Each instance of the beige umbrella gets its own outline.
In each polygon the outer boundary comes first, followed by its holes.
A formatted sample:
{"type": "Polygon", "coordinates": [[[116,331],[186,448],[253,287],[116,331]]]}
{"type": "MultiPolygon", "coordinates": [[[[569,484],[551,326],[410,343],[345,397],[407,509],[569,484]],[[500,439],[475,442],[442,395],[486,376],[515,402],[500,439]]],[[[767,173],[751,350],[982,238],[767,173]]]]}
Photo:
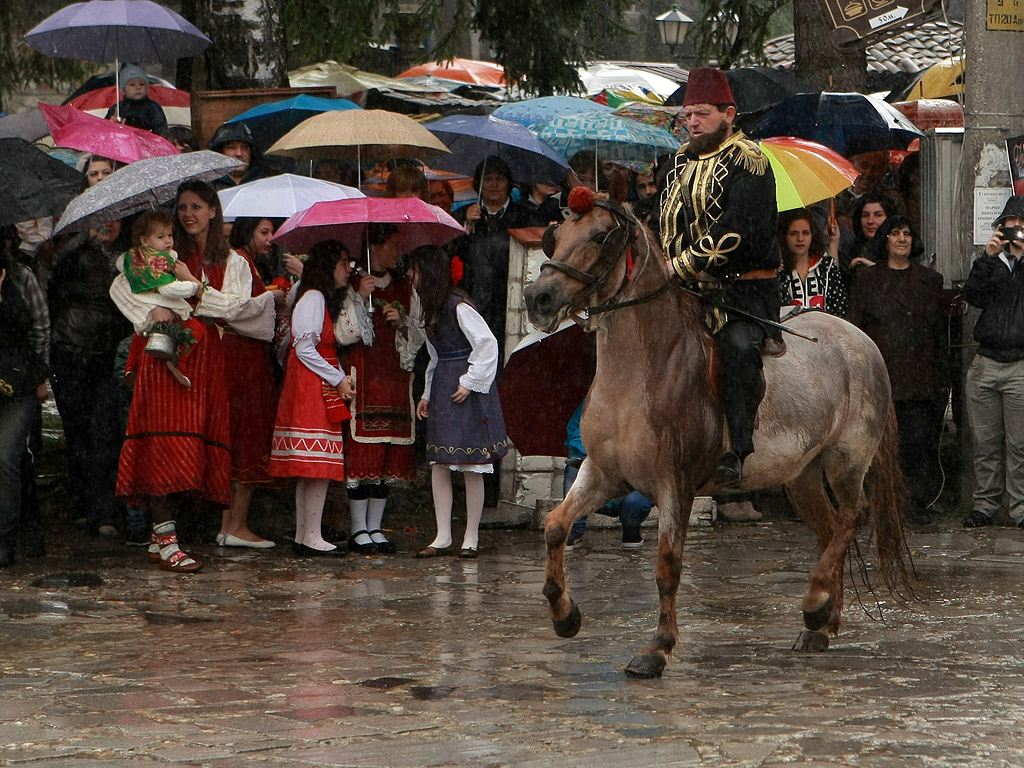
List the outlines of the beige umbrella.
{"type": "Polygon", "coordinates": [[[273,155],[281,155],[302,159],[342,159],[374,162],[399,158],[414,158],[426,160],[449,151],[443,143],[424,127],[407,116],[383,110],[348,110],[322,113],[309,118],[292,129],[271,146],[267,153],[273,155]]]}

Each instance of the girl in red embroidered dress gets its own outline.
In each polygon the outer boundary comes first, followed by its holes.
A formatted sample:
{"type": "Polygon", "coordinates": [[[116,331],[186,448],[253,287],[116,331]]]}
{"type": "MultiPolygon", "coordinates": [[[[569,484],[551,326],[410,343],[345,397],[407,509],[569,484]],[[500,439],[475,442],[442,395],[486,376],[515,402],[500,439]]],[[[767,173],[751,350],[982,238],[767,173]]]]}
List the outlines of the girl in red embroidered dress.
{"type": "Polygon", "coordinates": [[[353,302],[346,289],[351,269],[347,253],[339,241],[326,241],[315,244],[310,250],[297,291],[291,324],[293,342],[285,368],[285,379],[277,411],[270,462],[270,474],[279,477],[296,477],[296,535],[293,550],[300,555],[345,555],[346,548],[324,540],[321,531],[323,508],[330,480],[345,481],[345,467],[342,422],[349,417],[346,409],[337,403],[338,398],[349,402],[355,394],[355,383],[339,369],[335,348],[334,319],[351,310],[353,302]]]}

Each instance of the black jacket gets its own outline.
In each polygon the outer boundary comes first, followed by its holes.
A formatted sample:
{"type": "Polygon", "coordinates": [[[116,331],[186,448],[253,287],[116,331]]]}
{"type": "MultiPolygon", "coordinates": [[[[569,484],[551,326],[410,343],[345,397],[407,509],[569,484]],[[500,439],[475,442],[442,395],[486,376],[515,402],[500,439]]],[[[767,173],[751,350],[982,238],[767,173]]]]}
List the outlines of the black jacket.
{"type": "Polygon", "coordinates": [[[692,280],[702,271],[720,279],[728,280],[754,270],[777,270],[782,262],[776,236],[777,208],[774,176],[768,160],[756,144],[739,132],[733,134],[714,152],[699,156],[691,153],[688,144],[676,154],[666,177],[666,187],[662,195],[660,229],[663,247],[677,273],[685,280],[692,280]]]}
{"type": "Polygon", "coordinates": [[[850,292],[850,308],[845,319],[861,328],[877,345],[886,363],[892,389],[892,396],[895,401],[928,400],[941,394],[948,386],[948,348],[946,308],[942,277],[935,271],[915,263],[904,270],[892,270],[884,262],[871,267],[865,267],[856,273],[850,292]]]}
{"type": "Polygon", "coordinates": [[[113,354],[120,340],[130,334],[132,330],[109,296],[110,285],[118,273],[111,259],[98,242],[83,234],[70,239],[57,255],[53,272],[49,280],[47,294],[51,323],[51,340],[56,347],[86,354],[113,354]]]}
{"type": "MultiPolygon", "coordinates": [[[[498,215],[491,216],[482,206],[482,218],[475,223],[473,233],[459,238],[452,245],[451,252],[453,256],[459,256],[464,264],[464,277],[459,286],[469,294],[478,310],[499,342],[500,347],[503,343],[507,302],[509,243],[508,230],[537,225],[536,215],[520,204],[510,200],[506,209],[498,215]]],[[[456,219],[465,224],[466,207],[456,211],[456,219]]]]}
{"type": "Polygon", "coordinates": [[[133,124],[162,136],[167,128],[167,122],[165,114],[161,106],[150,98],[146,98],[133,100],[123,99],[116,105],[110,107],[106,115],[106,120],[119,113],[122,120],[127,117],[133,118],[133,124]]]}
{"type": "MultiPolygon", "coordinates": [[[[251,131],[244,123],[224,123],[217,130],[207,145],[207,149],[219,152],[225,144],[236,141],[244,142],[250,145],[251,153],[251,161],[246,174],[240,184],[264,178],[268,175],[264,157],[256,144],[251,131]]],[[[224,189],[233,188],[237,184],[226,174],[210,183],[218,191],[224,189]]]]}
{"type": "Polygon", "coordinates": [[[981,313],[974,328],[974,337],[979,345],[978,354],[1000,362],[1011,362],[1024,359],[1024,267],[1018,259],[1012,272],[998,255],[993,256],[983,255],[975,261],[963,289],[963,296],[968,303],[980,309],[981,313]]]}

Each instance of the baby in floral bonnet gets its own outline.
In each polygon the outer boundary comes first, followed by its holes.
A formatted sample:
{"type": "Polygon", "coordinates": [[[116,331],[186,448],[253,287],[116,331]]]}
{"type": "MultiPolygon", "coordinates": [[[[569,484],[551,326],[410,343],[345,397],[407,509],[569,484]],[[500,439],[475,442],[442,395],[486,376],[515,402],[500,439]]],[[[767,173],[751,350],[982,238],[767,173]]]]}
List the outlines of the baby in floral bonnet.
{"type": "Polygon", "coordinates": [[[137,294],[152,291],[179,297],[178,286],[167,291],[163,289],[179,281],[175,273],[176,254],[173,250],[173,222],[171,216],[162,209],[143,212],[134,223],[132,234],[133,247],[123,255],[123,271],[133,293],[137,294]]]}

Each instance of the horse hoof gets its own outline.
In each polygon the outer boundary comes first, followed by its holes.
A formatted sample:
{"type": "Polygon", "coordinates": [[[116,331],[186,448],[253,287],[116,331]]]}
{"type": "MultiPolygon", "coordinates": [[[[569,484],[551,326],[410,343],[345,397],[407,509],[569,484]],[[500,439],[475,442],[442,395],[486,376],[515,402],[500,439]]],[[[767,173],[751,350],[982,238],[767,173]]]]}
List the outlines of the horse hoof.
{"type": "Polygon", "coordinates": [[[819,630],[803,630],[793,643],[792,650],[800,652],[807,652],[818,653],[826,651],[829,646],[829,638],[827,633],[819,630]]]}
{"type": "Polygon", "coordinates": [[[581,627],[581,613],[575,601],[570,598],[570,608],[565,618],[558,620],[553,620],[553,625],[556,633],[559,637],[568,638],[575,637],[581,627]]]}
{"type": "Polygon", "coordinates": [[[810,630],[820,630],[828,624],[832,617],[833,604],[830,596],[827,596],[825,600],[820,607],[812,611],[803,611],[803,617],[804,625],[810,630]]]}
{"type": "Polygon", "coordinates": [[[635,678],[642,678],[646,679],[660,677],[666,665],[666,661],[665,657],[659,654],[643,654],[634,657],[625,669],[625,673],[628,677],[635,678]]]}

